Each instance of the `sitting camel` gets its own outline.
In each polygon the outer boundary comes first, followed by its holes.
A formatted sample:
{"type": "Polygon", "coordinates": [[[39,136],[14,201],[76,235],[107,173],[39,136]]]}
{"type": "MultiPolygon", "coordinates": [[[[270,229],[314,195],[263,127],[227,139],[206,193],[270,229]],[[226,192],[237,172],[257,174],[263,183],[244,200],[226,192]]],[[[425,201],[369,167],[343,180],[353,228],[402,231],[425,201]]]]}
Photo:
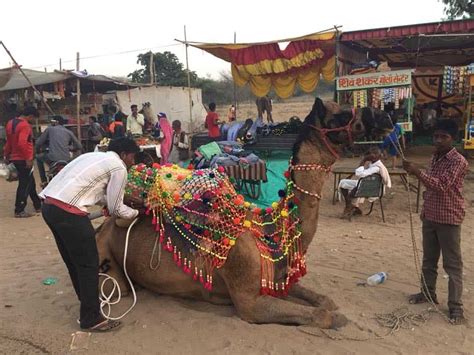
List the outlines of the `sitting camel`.
{"type": "MultiPolygon", "coordinates": [[[[174,253],[155,253],[156,232],[150,225],[155,216],[140,218],[130,233],[126,266],[129,276],[135,283],[160,294],[206,301],[216,304],[233,304],[240,318],[251,323],[311,324],[321,328],[336,328],[345,325],[347,320],[343,315],[336,312],[337,306],[329,297],[319,294],[296,283],[285,289],[285,293],[281,294],[262,292],[262,254],[250,229],[246,229],[236,238],[235,243],[229,251],[225,262],[214,268],[211,275],[212,291],[207,282],[204,288],[177,265],[176,248],[174,253]],[[159,262],[156,255],[160,256],[159,262]]],[[[330,108],[338,105],[327,106],[317,98],[311,111],[305,120],[298,139],[294,146],[287,177],[292,190],[292,203],[298,207],[298,247],[302,254],[300,271],[304,262],[304,255],[316,232],[321,193],[326,175],[336,160],[339,147],[344,144],[349,144],[352,139],[366,134],[366,126],[370,126],[372,131],[388,132],[393,127],[388,115],[378,114],[369,119],[365,116],[365,124],[353,111],[341,111],[339,107],[336,113],[330,108]]],[[[126,229],[117,227],[115,218],[109,218],[104,223],[97,236],[100,264],[107,264],[107,273],[117,280],[122,290],[127,290],[128,286],[123,270],[123,261],[126,229]]],[[[275,278],[274,285],[283,284],[291,264],[283,260],[271,270],[275,278]]],[[[165,219],[163,223],[164,230],[172,234],[174,222],[165,219]]],[[[164,249],[169,251],[168,246],[163,244],[164,249]]],[[[286,199],[284,205],[288,205],[286,199]]]]}

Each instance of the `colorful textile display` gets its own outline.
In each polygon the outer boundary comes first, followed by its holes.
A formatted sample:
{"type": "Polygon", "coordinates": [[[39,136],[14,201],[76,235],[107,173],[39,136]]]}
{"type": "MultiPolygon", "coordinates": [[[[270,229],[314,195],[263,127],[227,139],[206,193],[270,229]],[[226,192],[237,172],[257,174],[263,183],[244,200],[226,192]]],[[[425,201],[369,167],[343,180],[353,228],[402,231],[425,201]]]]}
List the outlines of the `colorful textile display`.
{"type": "Polygon", "coordinates": [[[153,169],[140,165],[130,171],[128,190],[133,192],[143,187],[142,195],[146,195],[147,213],[152,216],[152,222],[160,242],[165,250],[173,254],[173,259],[182,270],[208,290],[212,290],[214,269],[222,267],[225,263],[229,252],[243,233],[251,233],[260,252],[261,260],[261,293],[276,296],[286,296],[291,285],[306,273],[305,257],[301,249],[298,210],[292,191],[293,183],[288,180],[286,190],[279,190],[280,202],[274,202],[270,208],[262,209],[245,201],[242,195],[237,194],[231,181],[225,174],[222,167],[217,169],[187,170],[174,165],[161,166],[155,163],[153,169]],[[150,183],[153,176],[154,182],[150,183]]]}
{"type": "Polygon", "coordinates": [[[368,103],[368,101],[367,90],[356,90],[358,91],[353,91],[353,106],[357,108],[360,108],[367,107],[368,103]]]}
{"type": "Polygon", "coordinates": [[[328,81],[334,80],[335,72],[335,46],[336,32],[318,33],[282,41],[289,43],[284,50],[280,49],[279,41],[250,44],[216,44],[192,43],[191,45],[206,51],[232,64],[232,73],[234,81],[237,85],[242,86],[248,83],[253,93],[258,97],[264,97],[273,87],[278,97],[287,98],[293,94],[296,83],[304,92],[312,92],[316,87],[321,75],[328,81]]]}
{"type": "Polygon", "coordinates": [[[443,81],[443,90],[449,95],[459,95],[463,96],[467,94],[468,90],[468,76],[473,67],[472,63],[471,65],[467,66],[459,66],[457,67],[447,66],[444,68],[443,81]]]}

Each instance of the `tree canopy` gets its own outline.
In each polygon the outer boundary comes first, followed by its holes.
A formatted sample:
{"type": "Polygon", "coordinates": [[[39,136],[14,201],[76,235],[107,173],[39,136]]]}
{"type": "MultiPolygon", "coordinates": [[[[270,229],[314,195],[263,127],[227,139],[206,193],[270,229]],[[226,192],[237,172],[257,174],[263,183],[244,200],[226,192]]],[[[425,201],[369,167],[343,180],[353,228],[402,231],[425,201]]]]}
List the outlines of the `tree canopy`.
{"type": "MultiPolygon", "coordinates": [[[[167,51],[160,53],[161,52],[153,53],[154,77],[154,83],[163,86],[187,86],[187,71],[174,53],[167,51]]],[[[143,68],[138,69],[128,75],[128,76],[133,82],[142,83],[151,83],[150,72],[150,62],[151,52],[147,52],[138,55],[137,64],[140,64],[143,68]]],[[[191,81],[195,82],[198,78],[195,72],[191,71],[191,81]]]]}
{"type": "Polygon", "coordinates": [[[474,18],[474,2],[471,0],[442,0],[442,2],[445,6],[444,9],[444,13],[447,15],[448,19],[453,20],[459,18],[474,18]]]}

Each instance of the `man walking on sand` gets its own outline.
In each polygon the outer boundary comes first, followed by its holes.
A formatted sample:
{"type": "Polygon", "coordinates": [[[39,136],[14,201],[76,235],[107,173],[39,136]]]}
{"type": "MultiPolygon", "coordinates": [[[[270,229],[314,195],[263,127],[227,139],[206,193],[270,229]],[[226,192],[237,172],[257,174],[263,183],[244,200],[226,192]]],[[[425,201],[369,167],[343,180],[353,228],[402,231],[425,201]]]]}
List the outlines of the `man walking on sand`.
{"type": "Polygon", "coordinates": [[[33,173],[33,160],[34,156],[33,133],[30,123],[34,118],[39,116],[37,109],[33,107],[28,107],[23,110],[20,116],[12,119],[6,124],[6,143],[4,149],[4,161],[13,163],[18,172],[19,183],[17,188],[14,214],[15,218],[25,218],[33,216],[25,211],[28,195],[33,202],[34,208],[39,213],[41,209],[41,201],[36,192],[36,184],[33,173]]]}
{"type": "Polygon", "coordinates": [[[461,252],[461,227],[465,214],[462,192],[464,179],[468,170],[467,160],[452,146],[458,135],[458,127],[455,121],[448,119],[444,119],[437,122],[433,135],[433,140],[435,151],[430,164],[427,170],[422,170],[414,164],[405,160],[402,165],[407,172],[416,176],[426,188],[424,195],[424,205],[421,213],[423,241],[423,257],[422,272],[423,276],[421,292],[410,296],[408,301],[413,304],[428,302],[428,297],[437,304],[438,302],[436,293],[437,269],[440,253],[443,257],[443,267],[449,277],[448,286],[448,296],[449,318],[453,324],[461,324],[465,322],[462,300],[463,285],[462,276],[463,266],[461,252]]]}

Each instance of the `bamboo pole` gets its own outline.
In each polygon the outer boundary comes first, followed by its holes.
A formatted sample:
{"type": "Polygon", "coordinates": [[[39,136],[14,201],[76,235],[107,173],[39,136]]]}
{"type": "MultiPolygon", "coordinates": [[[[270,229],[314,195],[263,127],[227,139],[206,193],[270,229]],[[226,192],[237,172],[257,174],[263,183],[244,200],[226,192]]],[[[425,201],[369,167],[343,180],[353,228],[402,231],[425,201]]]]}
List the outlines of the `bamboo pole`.
{"type": "Polygon", "coordinates": [[[150,51],[150,61],[149,66],[150,80],[150,84],[154,84],[154,56],[152,51],[150,51]]]}
{"type": "MultiPolygon", "coordinates": [[[[77,136],[79,141],[81,141],[81,128],[80,111],[81,93],[80,80],[78,77],[76,82],[77,94],[76,106],[77,132],[77,136]]],[[[80,65],[80,55],[78,51],[76,54],[76,71],[79,71],[80,65]]]]}
{"type": "Polygon", "coordinates": [[[191,80],[189,68],[188,51],[187,35],[186,30],[186,26],[184,26],[184,34],[186,57],[187,78],[188,84],[188,91],[189,109],[189,113],[190,125],[189,129],[192,134],[194,131],[194,126],[192,112],[192,103],[191,84],[191,80]]]}
{"type": "MultiPolygon", "coordinates": [[[[236,84],[234,79],[233,82],[233,100],[235,112],[235,120],[237,120],[237,106],[236,89],[236,84]]],[[[234,45],[236,42],[236,33],[234,30],[234,45]]],[[[232,67],[232,64],[231,65],[232,67]]]]}

